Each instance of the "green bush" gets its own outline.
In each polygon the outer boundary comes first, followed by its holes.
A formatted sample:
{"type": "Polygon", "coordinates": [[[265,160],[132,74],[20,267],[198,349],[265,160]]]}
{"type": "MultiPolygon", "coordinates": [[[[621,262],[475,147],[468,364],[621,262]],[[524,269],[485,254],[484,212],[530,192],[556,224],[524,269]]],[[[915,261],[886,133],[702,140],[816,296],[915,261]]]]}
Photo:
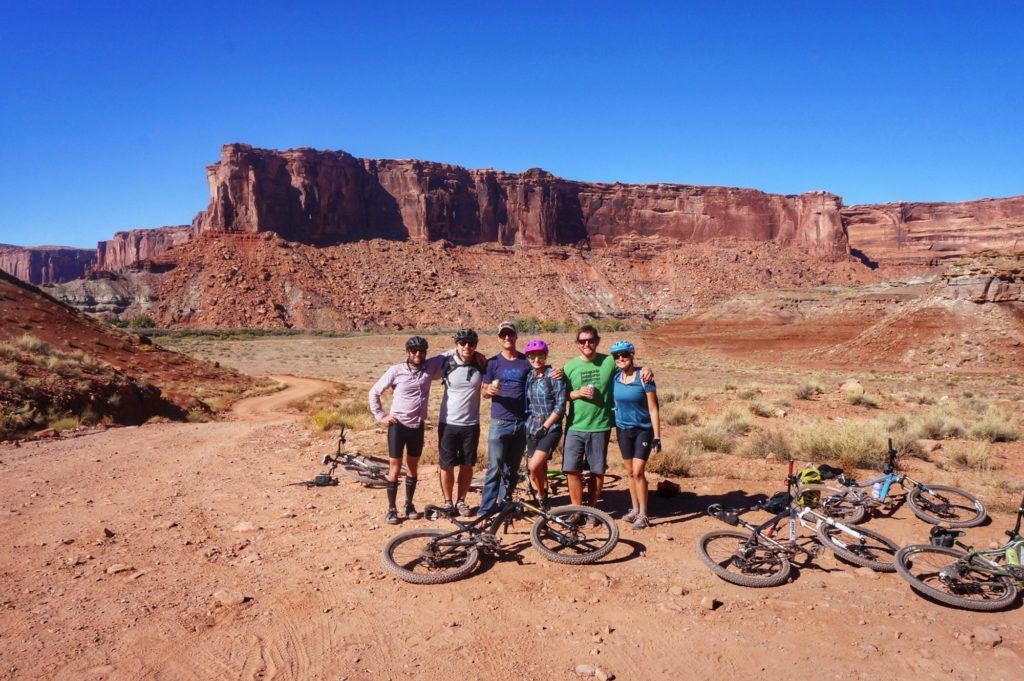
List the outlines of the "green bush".
{"type": "Polygon", "coordinates": [[[150,316],[140,315],[131,319],[128,323],[128,327],[132,329],[150,329],[155,328],[156,322],[150,316]]]}

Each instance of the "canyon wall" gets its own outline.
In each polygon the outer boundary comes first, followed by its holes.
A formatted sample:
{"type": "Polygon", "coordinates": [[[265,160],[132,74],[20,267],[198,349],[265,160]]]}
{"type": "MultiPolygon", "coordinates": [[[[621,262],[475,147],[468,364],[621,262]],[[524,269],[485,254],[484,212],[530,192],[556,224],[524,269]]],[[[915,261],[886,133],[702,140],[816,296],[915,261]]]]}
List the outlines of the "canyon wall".
{"type": "Polygon", "coordinates": [[[96,251],[76,248],[47,246],[33,247],[23,247],[0,244],[0,269],[21,280],[35,285],[61,283],[82,277],[88,269],[92,267],[96,260],[96,251]]]}
{"type": "Polygon", "coordinates": [[[940,261],[990,249],[1010,252],[1024,249],[1024,196],[951,203],[899,203],[851,206],[842,209],[842,217],[848,233],[850,247],[863,253],[867,258],[880,264],[900,264],[931,265],[940,261]]]}
{"type": "Polygon", "coordinates": [[[242,143],[224,145],[220,161],[206,168],[212,200],[192,224],[198,232],[274,232],[288,239],[321,246],[376,237],[422,241],[446,240],[463,245],[494,242],[505,245],[563,245],[587,242],[600,247],[629,234],[660,237],[685,242],[702,242],[721,237],[737,237],[798,247],[818,256],[837,258],[849,252],[840,214],[841,198],[820,191],[794,196],[771,195],[757,190],[668,184],[631,185],[572,182],[535,168],[521,173],[466,169],[458,166],[423,161],[359,159],[344,152],[302,148],[283,151],[257,149],[242,143]]]}
{"type": "Polygon", "coordinates": [[[153,261],[174,246],[191,239],[193,227],[186,225],[124,231],[115,233],[113,239],[99,242],[95,255],[96,263],[95,270],[117,272],[136,265],[142,261],[153,261]]]}

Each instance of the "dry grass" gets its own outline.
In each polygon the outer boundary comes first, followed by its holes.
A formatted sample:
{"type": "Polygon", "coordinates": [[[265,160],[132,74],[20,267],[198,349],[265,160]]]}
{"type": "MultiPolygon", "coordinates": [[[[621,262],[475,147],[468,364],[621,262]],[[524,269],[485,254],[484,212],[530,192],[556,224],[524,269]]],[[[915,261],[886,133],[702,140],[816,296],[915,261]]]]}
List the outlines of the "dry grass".
{"type": "Polygon", "coordinates": [[[796,454],[810,461],[831,463],[844,468],[866,468],[879,469],[884,463],[886,454],[885,433],[876,422],[850,422],[838,423],[822,421],[804,422],[793,435],[796,454]]]}
{"type": "Polygon", "coordinates": [[[903,398],[907,403],[923,405],[933,405],[937,402],[933,396],[926,393],[916,393],[907,395],[903,398]]]}
{"type": "Polygon", "coordinates": [[[824,393],[824,388],[822,384],[816,381],[808,381],[801,384],[794,389],[794,395],[797,399],[804,400],[809,400],[816,396],[820,395],[824,393]]]}
{"type": "Polygon", "coordinates": [[[36,337],[29,334],[23,334],[14,343],[17,348],[29,353],[42,356],[47,356],[54,353],[55,349],[48,343],[36,337]]]}
{"type": "Polygon", "coordinates": [[[783,431],[775,429],[758,430],[748,439],[744,443],[739,452],[743,456],[762,458],[773,455],[782,460],[788,459],[792,450],[789,438],[783,431]]]}
{"type": "Polygon", "coordinates": [[[753,400],[748,406],[749,411],[756,416],[764,417],[768,418],[774,416],[774,408],[768,403],[763,400],[753,400]]]}
{"type": "Polygon", "coordinates": [[[949,448],[945,467],[964,470],[973,470],[985,472],[1002,469],[1002,464],[993,459],[987,443],[981,442],[954,445],[949,448]]]}
{"type": "Polygon", "coordinates": [[[971,439],[980,440],[988,442],[1008,442],[1015,441],[1020,438],[1020,430],[1012,417],[1001,410],[992,408],[988,410],[980,421],[971,426],[968,434],[971,439]]]}
{"type": "Polygon", "coordinates": [[[64,417],[55,420],[49,423],[48,427],[52,428],[59,433],[64,431],[73,429],[79,427],[80,423],[79,419],[75,417],[64,417]]]}
{"type": "Polygon", "coordinates": [[[878,398],[862,390],[848,390],[843,393],[844,399],[847,403],[856,406],[860,406],[873,409],[879,407],[879,402],[878,398]]]}
{"type": "Polygon", "coordinates": [[[963,437],[966,430],[962,421],[945,410],[939,409],[933,409],[914,422],[908,427],[907,431],[913,439],[931,439],[936,440],[958,438],[963,437]]]}
{"type": "Polygon", "coordinates": [[[732,405],[716,418],[713,424],[732,436],[737,436],[744,435],[753,428],[747,413],[740,408],[732,405]]]}
{"type": "Polygon", "coordinates": [[[660,411],[660,417],[662,421],[668,425],[676,426],[697,424],[700,416],[700,411],[695,407],[679,402],[673,402],[662,407],[660,411]]]}
{"type": "Polygon", "coordinates": [[[664,476],[689,477],[691,473],[694,458],[704,453],[704,448],[687,437],[683,436],[667,444],[661,453],[653,455],[649,461],[646,470],[652,473],[664,476]]]}
{"type": "Polygon", "coordinates": [[[726,454],[732,452],[736,444],[736,438],[726,429],[719,424],[712,424],[703,427],[684,437],[687,447],[698,448],[703,451],[717,452],[726,454]]]}
{"type": "Polygon", "coordinates": [[[19,376],[16,365],[12,363],[0,364],[0,383],[3,383],[16,382],[19,376]]]}
{"type": "Polygon", "coordinates": [[[736,395],[739,399],[746,400],[751,400],[764,392],[758,386],[749,386],[737,391],[736,395]]]}

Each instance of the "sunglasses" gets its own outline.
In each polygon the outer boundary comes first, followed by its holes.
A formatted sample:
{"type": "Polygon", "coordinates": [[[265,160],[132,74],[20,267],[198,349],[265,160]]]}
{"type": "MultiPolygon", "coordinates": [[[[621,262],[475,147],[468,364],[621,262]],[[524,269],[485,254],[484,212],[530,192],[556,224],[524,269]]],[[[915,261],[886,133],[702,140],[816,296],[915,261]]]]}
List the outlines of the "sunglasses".
{"type": "Polygon", "coordinates": [[[412,348],[407,351],[411,354],[424,354],[427,352],[427,348],[423,347],[415,347],[417,348],[412,348]]]}
{"type": "Polygon", "coordinates": [[[528,354],[527,357],[528,361],[543,361],[546,359],[546,355],[540,354],[528,354]]]}
{"type": "Polygon", "coordinates": [[[616,360],[628,358],[632,358],[634,353],[626,352],[617,352],[612,354],[613,358],[616,360]]]}
{"type": "Polygon", "coordinates": [[[457,344],[461,346],[466,346],[475,348],[476,346],[477,348],[477,342],[467,341],[458,341],[457,344]]]}
{"type": "Polygon", "coordinates": [[[582,338],[577,340],[578,345],[591,345],[596,346],[600,340],[597,338],[582,338]]]}
{"type": "Polygon", "coordinates": [[[508,330],[504,330],[498,334],[499,338],[517,337],[517,334],[513,332],[508,330]]]}

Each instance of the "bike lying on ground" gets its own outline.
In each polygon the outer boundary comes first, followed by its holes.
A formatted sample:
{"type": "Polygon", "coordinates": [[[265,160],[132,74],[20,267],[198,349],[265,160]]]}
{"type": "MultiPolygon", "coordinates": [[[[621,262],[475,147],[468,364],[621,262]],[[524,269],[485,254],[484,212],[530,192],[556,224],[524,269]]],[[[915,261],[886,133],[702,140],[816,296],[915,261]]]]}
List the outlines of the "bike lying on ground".
{"type": "Polygon", "coordinates": [[[698,556],[718,577],[735,584],[751,587],[777,586],[786,582],[791,572],[791,562],[798,554],[812,560],[823,546],[848,562],[880,572],[894,572],[894,556],[900,547],[893,541],[875,532],[858,527],[852,528],[810,507],[800,503],[827,488],[820,485],[799,485],[790,461],[787,477],[787,489],[760,503],[742,509],[725,509],[719,504],[709,505],[708,514],[732,526],[741,526],[747,531],[717,530],[706,533],[698,541],[698,556]],[[758,525],[745,522],[738,516],[757,509],[773,514],[772,518],[758,525]],[[810,548],[800,545],[798,527],[814,530],[815,536],[810,542],[810,548]],[[784,521],[788,521],[788,537],[775,538],[780,526],[784,521]]]}
{"type": "MultiPolygon", "coordinates": [[[[547,469],[547,482],[549,496],[558,496],[567,485],[567,474],[561,469],[547,469]]],[[[603,489],[614,488],[621,480],[621,475],[605,472],[603,489]]],[[[473,478],[470,484],[470,489],[474,491],[480,491],[484,488],[485,475],[478,475],[473,478]]],[[[523,483],[528,479],[525,470],[521,470],[518,477],[518,482],[523,483]]],[[[584,488],[589,484],[588,472],[583,481],[584,488]]]]}
{"type": "Polygon", "coordinates": [[[565,506],[544,510],[531,488],[529,499],[507,500],[493,511],[468,522],[457,519],[451,511],[430,504],[425,510],[428,518],[447,517],[458,528],[451,531],[435,528],[412,529],[389,539],[382,551],[382,560],[385,567],[402,580],[417,584],[437,584],[451,582],[466,576],[474,570],[479,562],[481,553],[496,556],[509,551],[502,546],[498,531],[503,528],[506,533],[514,521],[530,516],[534,518],[529,541],[542,556],[553,562],[567,564],[587,564],[596,562],[612,551],[618,540],[618,527],[609,515],[593,507],[565,506]]]}
{"type": "Polygon", "coordinates": [[[329,486],[338,484],[338,479],[334,477],[334,472],[340,468],[343,475],[360,483],[367,487],[378,488],[386,486],[389,463],[384,459],[358,453],[350,454],[342,451],[342,445],[346,443],[345,432],[345,426],[341,424],[337,441],[337,448],[334,455],[325,454],[322,460],[322,464],[331,466],[327,472],[319,474],[311,481],[300,483],[309,486],[329,486]]]}
{"type": "Polygon", "coordinates": [[[841,474],[834,480],[841,488],[824,494],[821,503],[823,510],[831,516],[850,524],[861,522],[873,511],[885,508],[890,514],[905,499],[915,515],[925,522],[936,525],[941,524],[951,527],[972,527],[982,524],[988,516],[982,502],[970,494],[956,487],[921,483],[896,470],[897,453],[890,438],[888,445],[888,460],[882,476],[862,483],[841,474]],[[906,492],[902,495],[890,495],[892,487],[897,484],[906,492]]]}
{"type": "Polygon", "coordinates": [[[1017,601],[1019,588],[1024,585],[1024,568],[1023,564],[1024,538],[1020,533],[1024,507],[1024,498],[1022,498],[1013,529],[1005,531],[1010,541],[997,549],[977,550],[959,540],[964,531],[935,527],[931,531],[930,544],[906,546],[896,554],[896,570],[918,593],[952,606],[975,611],[995,611],[1009,607],[1017,601]]]}

